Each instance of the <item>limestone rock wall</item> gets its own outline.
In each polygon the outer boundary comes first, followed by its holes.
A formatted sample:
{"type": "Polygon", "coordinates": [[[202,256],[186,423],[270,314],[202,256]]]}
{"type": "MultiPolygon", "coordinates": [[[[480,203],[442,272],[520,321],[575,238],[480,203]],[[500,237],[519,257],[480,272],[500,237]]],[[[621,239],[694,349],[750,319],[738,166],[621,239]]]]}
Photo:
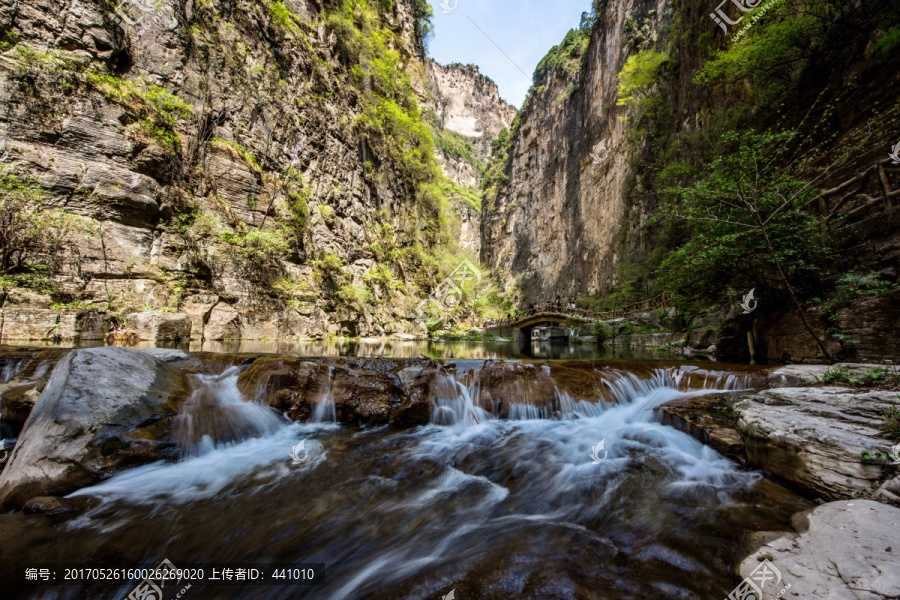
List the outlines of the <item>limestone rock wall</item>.
{"type": "MultiPolygon", "coordinates": [[[[428,65],[428,75],[434,97],[433,107],[439,122],[438,127],[440,132],[449,134],[466,144],[463,152],[448,150],[448,144],[438,146],[438,158],[445,173],[462,187],[480,188],[483,169],[491,155],[491,143],[503,129],[509,128],[518,110],[500,98],[498,86],[487,77],[481,74],[476,66],[456,64],[443,66],[430,59],[428,65]]],[[[457,208],[460,224],[460,243],[462,247],[471,251],[477,256],[481,248],[481,212],[470,206],[460,204],[457,208]]]]}
{"type": "MultiPolygon", "coordinates": [[[[3,294],[3,339],[79,339],[79,328],[102,340],[109,328],[128,328],[129,323],[107,317],[154,310],[187,314],[193,339],[316,337],[330,334],[382,335],[415,330],[409,315],[419,293],[404,270],[388,266],[401,289],[372,274],[381,264],[372,247],[404,243],[398,233],[421,219],[413,187],[361,132],[356,121],[365,108],[346,56],[346,34],[327,17],[336,0],[293,0],[287,3],[157,2],[133,24],[120,22],[108,3],[80,0],[36,0],[0,7],[5,40],[0,49],[0,170],[37,183],[44,195],[42,207],[72,216],[52,275],[53,293],[34,298],[11,293],[3,294]],[[341,301],[340,286],[368,288],[372,302],[341,301]]],[[[411,0],[400,0],[378,15],[411,76],[422,108],[433,102],[428,69],[415,29],[411,0]]],[[[495,87],[486,86],[476,101],[479,130],[486,144],[512,109],[500,103],[495,87]]],[[[463,221],[463,239],[477,245],[478,216],[463,221]]],[[[454,107],[454,93],[444,90],[454,107]]]]}
{"type": "Polygon", "coordinates": [[[493,205],[484,207],[482,260],[512,278],[518,278],[527,302],[598,293],[603,285],[614,282],[615,268],[622,258],[622,238],[627,216],[639,222],[645,218],[645,207],[629,204],[629,191],[635,177],[629,164],[635,149],[628,144],[625,110],[616,107],[617,76],[630,52],[623,25],[629,15],[647,15],[651,7],[657,11],[647,16],[649,27],[657,30],[668,21],[669,1],[611,0],[606,6],[604,22],[595,29],[588,48],[583,85],[571,92],[571,79],[551,75],[537,82],[520,117],[521,124],[513,142],[508,170],[509,183],[493,205]],[[603,160],[594,161],[594,153],[603,160]]]}

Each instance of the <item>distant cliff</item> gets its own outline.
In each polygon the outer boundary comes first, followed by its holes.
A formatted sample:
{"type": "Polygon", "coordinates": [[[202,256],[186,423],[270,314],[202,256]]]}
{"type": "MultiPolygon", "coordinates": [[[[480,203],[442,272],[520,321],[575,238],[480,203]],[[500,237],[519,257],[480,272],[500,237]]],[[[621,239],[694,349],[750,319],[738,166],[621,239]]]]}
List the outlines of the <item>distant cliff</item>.
{"type": "MultiPolygon", "coordinates": [[[[443,66],[429,59],[429,78],[434,96],[436,113],[439,120],[437,142],[439,149],[438,157],[445,172],[461,186],[472,189],[472,196],[478,196],[484,168],[491,154],[491,143],[503,129],[508,129],[517,112],[515,108],[500,99],[499,91],[495,83],[479,72],[476,66],[455,64],[443,66]]],[[[481,216],[480,203],[459,204],[458,211],[461,224],[460,244],[478,256],[481,246],[481,216]]]]}

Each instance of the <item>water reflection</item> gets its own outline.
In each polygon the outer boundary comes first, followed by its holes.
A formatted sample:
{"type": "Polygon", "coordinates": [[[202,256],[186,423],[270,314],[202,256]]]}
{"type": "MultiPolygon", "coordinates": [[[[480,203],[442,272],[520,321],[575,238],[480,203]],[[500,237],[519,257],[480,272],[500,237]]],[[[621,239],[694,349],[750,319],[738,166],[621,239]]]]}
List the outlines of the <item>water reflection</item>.
{"type": "MultiPolygon", "coordinates": [[[[498,341],[469,341],[366,339],[335,338],[321,341],[198,341],[187,343],[140,343],[127,346],[134,348],[147,348],[158,347],[179,349],[190,352],[265,354],[286,354],[300,356],[331,357],[371,357],[414,358],[427,357],[439,360],[468,359],[486,360],[492,359],[536,358],[547,359],[605,359],[678,360],[680,356],[664,352],[657,352],[644,348],[632,348],[625,346],[607,347],[592,343],[578,344],[563,340],[541,341],[535,340],[529,345],[522,340],[498,341]]],[[[75,347],[94,347],[104,345],[96,342],[75,343],[75,347]]],[[[691,362],[697,362],[697,357],[692,357],[691,362]]]]}

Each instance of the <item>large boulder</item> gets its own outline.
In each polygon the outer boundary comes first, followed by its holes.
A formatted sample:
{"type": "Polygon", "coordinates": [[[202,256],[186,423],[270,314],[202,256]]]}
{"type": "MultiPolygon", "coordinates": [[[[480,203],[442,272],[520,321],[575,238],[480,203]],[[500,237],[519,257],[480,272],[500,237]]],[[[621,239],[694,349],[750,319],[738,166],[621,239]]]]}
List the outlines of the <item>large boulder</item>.
{"type": "MultiPolygon", "coordinates": [[[[845,388],[820,387],[816,388],[781,388],[752,392],[735,392],[674,400],[656,409],[661,422],[679,429],[721,452],[744,463],[770,472],[794,486],[814,495],[832,499],[871,495],[884,477],[881,461],[864,457],[864,453],[888,452],[891,446],[880,429],[885,414],[897,396],[891,392],[876,391],[858,392],[845,388]]],[[[788,383],[815,376],[812,366],[779,371],[772,384],[788,383]]],[[[892,500],[900,494],[900,481],[883,485],[878,497],[892,500]]]]}
{"type": "Polygon", "coordinates": [[[227,303],[219,302],[209,312],[202,336],[204,340],[232,340],[241,339],[243,330],[241,316],[237,309],[227,303]]]}
{"type": "Polygon", "coordinates": [[[797,600],[830,599],[845,599],[886,600],[900,597],[900,572],[897,555],[900,550],[900,508],[868,500],[855,500],[829,503],[797,515],[792,520],[796,532],[757,532],[750,535],[748,543],[753,552],[739,565],[739,576],[760,583],[760,572],[765,569],[764,585],[761,589],[764,598],[776,598],[780,590],[787,589],[783,597],[797,600]]]}
{"type": "Polygon", "coordinates": [[[204,328],[212,310],[219,301],[219,297],[217,295],[205,293],[198,293],[185,298],[178,309],[190,318],[192,326],[191,329],[191,339],[197,340],[202,339],[204,328]]]}
{"type": "Polygon", "coordinates": [[[60,360],[25,424],[9,463],[0,477],[0,507],[18,508],[34,497],[66,494],[110,476],[119,470],[175,455],[176,449],[168,430],[168,417],[175,415],[188,390],[188,382],[183,372],[147,353],[123,348],[105,347],[73,351],[60,360]]]}
{"type": "Polygon", "coordinates": [[[134,332],[140,341],[187,341],[191,339],[192,322],[190,317],[184,314],[158,311],[143,311],[126,315],[128,329],[134,332]]]}

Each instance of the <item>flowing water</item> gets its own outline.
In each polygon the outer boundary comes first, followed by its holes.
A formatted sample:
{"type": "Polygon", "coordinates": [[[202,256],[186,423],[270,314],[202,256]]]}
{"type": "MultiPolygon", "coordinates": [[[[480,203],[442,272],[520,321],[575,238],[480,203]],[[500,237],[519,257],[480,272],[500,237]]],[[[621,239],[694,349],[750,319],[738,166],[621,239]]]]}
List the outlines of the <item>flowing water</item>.
{"type": "Polygon", "coordinates": [[[325,390],[322,396],[318,401],[312,413],[311,420],[314,423],[333,423],[337,421],[336,410],[332,393],[332,386],[334,374],[334,367],[329,365],[327,373],[327,380],[325,390]]]}
{"type": "MultiPolygon", "coordinates": [[[[723,598],[735,585],[727,572],[746,529],[786,527],[791,514],[809,504],[754,471],[745,469],[681,432],[655,422],[653,408],[677,397],[745,387],[749,379],[733,372],[699,373],[694,366],[651,369],[649,377],[611,368],[597,402],[577,401],[560,391],[550,407],[530,403],[526,389],[509,408],[509,419],[497,419],[479,406],[479,369],[476,361],[456,365],[435,386],[433,424],[406,431],[350,427],[328,422],[326,391],[318,424],[288,423],[268,409],[240,398],[235,367],[217,376],[202,376],[180,419],[185,456],[177,463],[158,463],[132,469],[74,495],[100,498],[98,505],[71,521],[21,513],[0,516],[3,555],[21,562],[155,565],[166,558],[179,567],[229,563],[318,563],[315,586],[193,585],[184,598],[359,600],[441,599],[455,589],[455,600],[570,599],[723,598]]],[[[110,587],[51,587],[40,593],[11,589],[12,597],[58,599],[126,597],[136,582],[110,587]]]]}

